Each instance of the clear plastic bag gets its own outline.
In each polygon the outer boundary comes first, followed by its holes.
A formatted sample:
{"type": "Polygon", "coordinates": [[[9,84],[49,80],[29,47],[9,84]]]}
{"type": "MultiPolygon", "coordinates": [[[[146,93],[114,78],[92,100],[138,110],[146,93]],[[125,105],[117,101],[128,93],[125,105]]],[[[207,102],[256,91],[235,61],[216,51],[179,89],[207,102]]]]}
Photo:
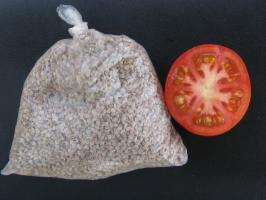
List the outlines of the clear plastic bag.
{"type": "Polygon", "coordinates": [[[170,119],[165,107],[162,95],[162,90],[151,62],[144,48],[133,40],[123,35],[119,36],[103,34],[96,30],[88,28],[78,11],[73,6],[60,5],[57,9],[59,16],[74,27],[68,29],[73,38],[59,41],[50,48],[36,63],[24,84],[15,135],[10,154],[10,159],[6,167],[2,170],[2,174],[7,175],[13,173],[32,176],[57,177],[69,179],[98,179],[140,168],[149,167],[176,166],[183,165],[187,160],[187,153],[180,137],[171,124],[170,119]]]}

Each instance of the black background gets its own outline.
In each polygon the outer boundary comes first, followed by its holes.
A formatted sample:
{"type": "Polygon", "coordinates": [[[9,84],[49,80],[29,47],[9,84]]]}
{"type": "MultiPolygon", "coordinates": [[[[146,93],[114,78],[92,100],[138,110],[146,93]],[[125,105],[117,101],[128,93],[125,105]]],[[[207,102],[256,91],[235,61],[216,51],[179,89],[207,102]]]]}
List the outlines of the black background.
{"type": "Polygon", "coordinates": [[[247,65],[250,74],[252,85],[252,100],[248,111],[241,123],[226,134],[218,137],[208,138],[192,135],[175,123],[176,128],[180,133],[188,149],[189,160],[186,166],[170,168],[143,169],[97,181],[73,181],[50,178],[25,177],[16,175],[6,176],[0,176],[0,200],[12,200],[83,199],[176,199],[196,200],[207,199],[249,199],[262,200],[266,199],[266,118],[264,114],[266,110],[265,102],[266,72],[265,60],[266,56],[266,0],[177,0],[173,1],[145,0],[116,0],[111,1],[95,0],[60,1],[54,0],[39,1],[35,0],[16,1],[12,0],[0,0],[0,104],[0,169],[6,164],[14,132],[21,93],[24,81],[38,58],[51,46],[58,40],[70,37],[66,29],[70,27],[58,18],[54,8],[61,3],[70,4],[76,6],[90,26],[105,33],[118,34],[125,34],[134,39],[146,48],[156,69],[162,85],[164,85],[167,73],[172,62],[184,51],[196,45],[206,43],[217,43],[232,48],[241,55],[247,65]]]}

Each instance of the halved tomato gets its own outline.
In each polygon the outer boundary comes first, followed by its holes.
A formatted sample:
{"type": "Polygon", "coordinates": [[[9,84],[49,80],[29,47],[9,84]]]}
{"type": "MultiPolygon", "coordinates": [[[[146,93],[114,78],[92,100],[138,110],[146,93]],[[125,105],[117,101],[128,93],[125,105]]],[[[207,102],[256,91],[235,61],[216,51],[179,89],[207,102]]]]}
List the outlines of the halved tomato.
{"type": "Polygon", "coordinates": [[[205,136],[214,136],[224,133],[232,128],[239,122],[246,112],[248,108],[251,96],[251,90],[250,79],[245,64],[239,55],[231,49],[219,45],[211,44],[207,44],[194,47],[181,55],[173,64],[168,75],[165,88],[165,98],[167,106],[171,114],[177,122],[181,124],[184,128],[193,133],[205,136]]]}

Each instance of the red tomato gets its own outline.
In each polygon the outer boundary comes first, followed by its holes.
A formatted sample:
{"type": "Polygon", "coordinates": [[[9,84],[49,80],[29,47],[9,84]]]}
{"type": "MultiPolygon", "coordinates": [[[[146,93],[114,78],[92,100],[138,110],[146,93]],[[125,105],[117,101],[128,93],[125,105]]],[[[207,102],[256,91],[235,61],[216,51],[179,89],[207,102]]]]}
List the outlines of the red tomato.
{"type": "Polygon", "coordinates": [[[248,108],[251,96],[251,87],[248,72],[244,63],[240,56],[231,49],[219,45],[209,44],[194,47],[181,55],[173,64],[168,74],[165,89],[165,98],[167,106],[171,114],[177,122],[181,124],[184,128],[193,133],[205,136],[214,136],[224,133],[232,128],[239,122],[246,112],[248,108]]]}

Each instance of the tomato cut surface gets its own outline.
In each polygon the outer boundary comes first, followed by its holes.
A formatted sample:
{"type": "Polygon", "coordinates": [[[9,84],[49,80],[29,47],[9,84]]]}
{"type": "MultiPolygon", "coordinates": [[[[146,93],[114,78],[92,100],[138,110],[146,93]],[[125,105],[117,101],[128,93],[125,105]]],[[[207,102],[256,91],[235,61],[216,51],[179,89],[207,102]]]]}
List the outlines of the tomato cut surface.
{"type": "Polygon", "coordinates": [[[209,44],[194,47],[181,55],[173,64],[168,74],[165,89],[165,100],[170,113],[178,123],[191,132],[199,135],[208,136],[214,136],[224,133],[232,128],[239,122],[246,112],[249,105],[251,94],[251,89],[249,76],[245,64],[239,55],[230,49],[219,45],[209,44]]]}

